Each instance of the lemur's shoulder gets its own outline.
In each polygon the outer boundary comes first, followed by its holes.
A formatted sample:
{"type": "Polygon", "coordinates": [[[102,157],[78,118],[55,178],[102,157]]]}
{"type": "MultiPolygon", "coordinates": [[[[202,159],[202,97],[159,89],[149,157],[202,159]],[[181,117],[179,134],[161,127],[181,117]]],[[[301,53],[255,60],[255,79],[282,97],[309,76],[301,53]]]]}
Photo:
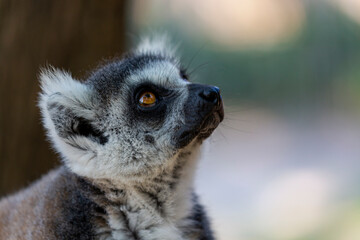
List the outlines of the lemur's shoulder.
{"type": "Polygon", "coordinates": [[[65,167],[61,167],[50,172],[34,183],[29,187],[13,195],[6,197],[0,201],[0,239],[92,239],[93,234],[91,220],[91,210],[95,206],[82,192],[81,182],[78,177],[70,172],[65,167]]]}
{"type": "MultiPolygon", "coordinates": [[[[35,239],[43,240],[62,239],[96,239],[96,235],[102,228],[109,229],[108,224],[99,220],[98,216],[105,213],[104,207],[114,204],[106,196],[106,192],[98,192],[100,189],[90,183],[85,179],[72,173],[65,167],[61,167],[50,172],[34,183],[29,187],[13,195],[8,196],[0,201],[0,239],[22,239],[26,240],[35,239]],[[104,203],[100,206],[93,201],[94,196],[95,198],[103,197],[100,201],[104,203]]],[[[207,216],[202,206],[199,204],[197,196],[193,193],[192,198],[192,209],[190,215],[187,216],[186,227],[182,229],[184,235],[191,239],[203,239],[210,240],[214,239],[207,216]]]]}

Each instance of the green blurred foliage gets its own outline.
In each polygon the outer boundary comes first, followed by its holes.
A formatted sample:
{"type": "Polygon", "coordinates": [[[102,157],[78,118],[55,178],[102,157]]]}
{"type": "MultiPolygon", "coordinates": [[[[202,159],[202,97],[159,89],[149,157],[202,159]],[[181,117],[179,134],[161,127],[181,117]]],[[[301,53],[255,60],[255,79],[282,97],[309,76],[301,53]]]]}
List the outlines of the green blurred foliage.
{"type": "Polygon", "coordinates": [[[360,88],[360,26],[331,5],[323,1],[309,1],[306,6],[306,21],[299,33],[289,40],[269,49],[241,49],[230,51],[219,46],[213,46],[205,39],[194,39],[183,33],[174,22],[169,23],[160,27],[165,29],[182,42],[181,49],[185,66],[191,62],[189,69],[197,76],[196,81],[215,84],[221,87],[225,98],[254,103],[261,106],[271,106],[286,107],[300,105],[319,107],[336,104],[337,98],[348,97],[349,91],[358,102],[357,93],[360,88]]]}

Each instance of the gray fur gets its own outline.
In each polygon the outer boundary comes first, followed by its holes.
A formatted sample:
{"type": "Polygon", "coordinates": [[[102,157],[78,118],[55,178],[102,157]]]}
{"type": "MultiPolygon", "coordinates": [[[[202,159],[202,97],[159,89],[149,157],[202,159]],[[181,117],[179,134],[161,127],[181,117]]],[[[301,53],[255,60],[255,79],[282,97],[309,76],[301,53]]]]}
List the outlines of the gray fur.
{"type": "Polygon", "coordinates": [[[198,91],[209,88],[198,85],[194,86],[184,78],[185,74],[174,54],[167,46],[164,38],[156,41],[146,39],[131,53],[122,59],[111,62],[97,69],[83,82],[73,79],[69,73],[51,68],[43,70],[40,76],[42,88],[39,105],[42,112],[44,125],[55,148],[61,155],[65,166],[51,173],[30,188],[0,202],[0,233],[7,239],[117,239],[149,240],[162,239],[187,240],[195,239],[212,240],[213,236],[205,213],[193,192],[193,179],[201,143],[222,120],[223,112],[220,97],[204,101],[198,91]],[[152,110],[144,109],[138,106],[137,97],[144,89],[158,93],[158,101],[152,110]],[[22,217],[21,205],[25,213],[33,215],[36,223],[36,232],[32,222],[25,220],[17,221],[22,217]],[[22,224],[21,230],[3,228],[8,224],[22,224]],[[186,141],[179,142],[183,135],[188,136],[186,141]],[[187,135],[188,129],[193,129],[193,134],[187,135]]]}

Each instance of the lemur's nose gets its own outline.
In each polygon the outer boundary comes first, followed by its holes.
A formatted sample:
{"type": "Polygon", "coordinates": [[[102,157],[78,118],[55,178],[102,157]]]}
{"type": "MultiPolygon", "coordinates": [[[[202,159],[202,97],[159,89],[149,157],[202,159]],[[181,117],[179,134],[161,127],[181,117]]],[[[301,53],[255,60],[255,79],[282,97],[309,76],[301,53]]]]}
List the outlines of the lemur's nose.
{"type": "Polygon", "coordinates": [[[210,86],[206,88],[201,92],[199,94],[200,97],[209,102],[214,104],[218,104],[220,102],[221,98],[220,93],[220,89],[218,87],[214,86],[210,86]]]}

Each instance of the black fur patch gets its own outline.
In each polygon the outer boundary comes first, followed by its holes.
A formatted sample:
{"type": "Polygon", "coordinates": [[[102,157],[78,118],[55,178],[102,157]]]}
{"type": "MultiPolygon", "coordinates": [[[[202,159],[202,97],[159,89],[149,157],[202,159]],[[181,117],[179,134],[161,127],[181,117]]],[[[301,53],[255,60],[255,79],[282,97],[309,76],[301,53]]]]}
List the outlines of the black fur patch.
{"type": "Polygon", "coordinates": [[[146,142],[150,143],[151,144],[155,144],[155,140],[153,136],[149,135],[145,135],[145,137],[144,137],[146,142]]]}
{"type": "Polygon", "coordinates": [[[198,197],[194,194],[193,195],[193,206],[192,213],[190,217],[194,224],[193,228],[197,229],[198,235],[198,240],[213,240],[215,239],[213,235],[213,233],[210,227],[210,223],[204,209],[202,205],[200,205],[198,201],[198,197]]]}
{"type": "Polygon", "coordinates": [[[181,78],[187,81],[189,81],[189,76],[188,78],[187,70],[185,68],[181,67],[180,70],[180,74],[181,78]]]}
{"type": "Polygon", "coordinates": [[[51,193],[54,195],[61,195],[62,200],[59,211],[60,215],[53,219],[53,226],[56,239],[62,239],[66,240],[73,239],[85,240],[94,239],[95,235],[92,222],[94,213],[96,209],[99,210],[98,206],[86,196],[86,194],[82,191],[78,181],[78,177],[64,168],[62,168],[61,177],[53,188],[58,192],[51,193]]]}
{"type": "Polygon", "coordinates": [[[89,121],[85,119],[80,117],[76,117],[71,127],[73,133],[83,136],[92,138],[99,142],[99,143],[103,145],[107,143],[108,139],[102,132],[94,127],[89,121]]]}
{"type": "Polygon", "coordinates": [[[48,110],[58,135],[63,138],[68,138],[72,136],[77,135],[81,136],[88,137],[103,145],[107,143],[108,137],[104,135],[101,131],[95,128],[90,122],[90,121],[82,117],[78,117],[72,110],[65,107],[56,102],[48,102],[48,110]]]}
{"type": "Polygon", "coordinates": [[[128,217],[125,213],[121,212],[121,214],[124,220],[124,222],[126,226],[125,226],[128,231],[128,234],[132,236],[132,240],[140,240],[140,237],[139,237],[137,232],[136,231],[132,231],[130,228],[130,221],[128,217]]]}
{"type": "Polygon", "coordinates": [[[163,207],[164,202],[163,202],[159,199],[158,192],[149,191],[141,188],[142,187],[138,187],[136,188],[138,192],[146,197],[156,208],[161,215],[165,212],[162,211],[164,210],[163,207]]]}

